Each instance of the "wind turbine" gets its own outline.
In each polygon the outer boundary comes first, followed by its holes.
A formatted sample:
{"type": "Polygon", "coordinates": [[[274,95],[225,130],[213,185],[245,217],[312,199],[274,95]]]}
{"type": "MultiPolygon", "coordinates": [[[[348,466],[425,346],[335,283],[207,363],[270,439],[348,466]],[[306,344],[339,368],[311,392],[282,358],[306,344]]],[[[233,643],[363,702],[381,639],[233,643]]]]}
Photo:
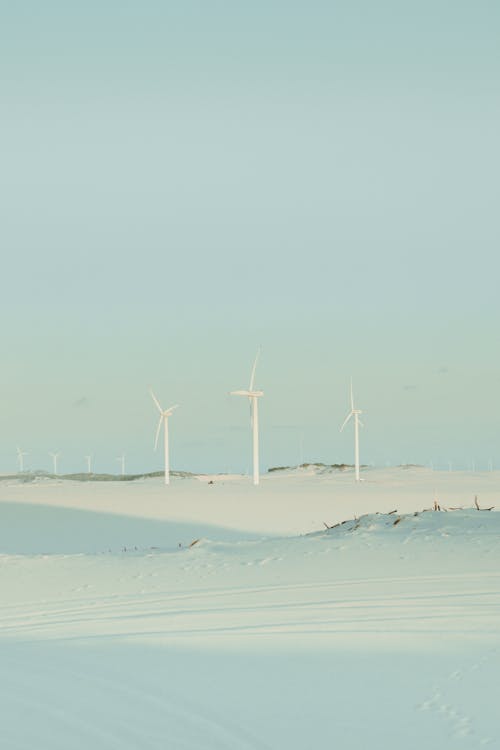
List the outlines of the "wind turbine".
{"type": "Polygon", "coordinates": [[[91,468],[91,464],[92,456],[90,455],[88,455],[84,457],[87,463],[87,471],[90,475],[92,473],[91,468]]]}
{"type": "Polygon", "coordinates": [[[119,462],[121,462],[121,474],[122,476],[125,475],[125,455],[123,455],[115,459],[119,462]]]}
{"type": "Polygon", "coordinates": [[[243,396],[249,398],[251,410],[251,424],[253,435],[253,485],[259,485],[259,446],[258,423],[258,399],[264,395],[263,391],[259,390],[254,390],[254,384],[256,368],[260,352],[259,348],[255,359],[251,374],[250,382],[248,390],[242,390],[232,391],[229,395],[234,395],[243,396]]]}
{"type": "Polygon", "coordinates": [[[59,455],[60,457],[60,452],[55,452],[53,453],[49,452],[49,455],[52,457],[53,461],[53,475],[57,475],[57,462],[59,455]]]}
{"type": "Polygon", "coordinates": [[[168,426],[168,419],[176,408],[178,408],[178,405],[174,405],[165,410],[162,407],[152,390],[150,388],[150,393],[152,398],[160,413],[160,416],[156,433],[154,448],[156,451],[158,444],[162,423],[164,427],[164,477],[165,485],[169,485],[170,481],[169,443],[168,426]]]}
{"type": "Polygon", "coordinates": [[[24,468],[24,456],[30,455],[27,453],[29,452],[24,451],[19,447],[17,447],[17,453],[19,465],[19,472],[23,474],[24,468]]]}
{"type": "Polygon", "coordinates": [[[351,417],[354,417],[354,426],[355,448],[355,477],[356,481],[360,481],[359,449],[359,426],[363,426],[363,424],[359,418],[359,415],[363,413],[360,409],[355,409],[354,405],[353,388],[351,378],[350,389],[350,401],[351,409],[343,423],[340,429],[341,433],[351,417]]]}

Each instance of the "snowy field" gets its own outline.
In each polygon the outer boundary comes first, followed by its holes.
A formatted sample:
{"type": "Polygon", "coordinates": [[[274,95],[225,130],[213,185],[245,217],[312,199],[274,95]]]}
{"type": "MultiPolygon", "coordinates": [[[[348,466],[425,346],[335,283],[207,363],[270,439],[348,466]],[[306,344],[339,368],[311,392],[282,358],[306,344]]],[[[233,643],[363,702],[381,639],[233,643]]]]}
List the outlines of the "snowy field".
{"type": "Polygon", "coordinates": [[[168,489],[157,479],[132,482],[0,481],[1,699],[0,747],[4,750],[299,750],[317,748],[405,750],[500,747],[500,671],[500,473],[447,473],[416,469],[366,470],[364,483],[354,484],[352,472],[291,471],[268,474],[257,489],[242,477],[176,478],[168,489]],[[435,500],[449,512],[422,511],[433,507],[435,500]],[[476,510],[475,495],[481,508],[497,506],[493,512],[476,510]]]}

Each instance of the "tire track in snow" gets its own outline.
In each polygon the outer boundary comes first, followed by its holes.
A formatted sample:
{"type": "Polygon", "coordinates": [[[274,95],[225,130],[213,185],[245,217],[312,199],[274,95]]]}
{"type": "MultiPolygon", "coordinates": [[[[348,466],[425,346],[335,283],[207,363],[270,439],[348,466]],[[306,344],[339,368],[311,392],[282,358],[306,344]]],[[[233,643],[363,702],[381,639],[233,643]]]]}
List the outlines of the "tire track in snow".
{"type": "MultiPolygon", "coordinates": [[[[196,637],[239,632],[253,634],[279,631],[283,634],[303,632],[342,633],[348,625],[355,632],[390,633],[425,632],[461,633],[473,631],[494,632],[500,622],[500,591],[494,586],[479,590],[451,591],[444,577],[434,579],[440,586],[435,592],[408,594],[402,580],[392,596],[388,596],[386,580],[374,586],[373,582],[364,582],[364,587],[356,586],[349,596],[343,587],[341,596],[336,585],[322,583],[304,588],[290,585],[227,590],[211,589],[202,595],[135,595],[119,599],[102,597],[67,601],[68,606],[60,607],[60,601],[37,608],[30,604],[12,607],[3,616],[2,635],[19,638],[36,637],[61,639],[78,637],[159,635],[166,637],[196,637]]],[[[413,579],[414,588],[420,582],[413,579]]]]}

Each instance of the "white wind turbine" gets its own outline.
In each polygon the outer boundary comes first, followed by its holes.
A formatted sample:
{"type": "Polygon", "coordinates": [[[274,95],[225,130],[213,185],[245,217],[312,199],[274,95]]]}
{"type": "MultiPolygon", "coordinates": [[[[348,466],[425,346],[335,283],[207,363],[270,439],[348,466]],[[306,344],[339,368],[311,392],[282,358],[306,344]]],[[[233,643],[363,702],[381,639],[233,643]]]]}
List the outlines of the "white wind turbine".
{"type": "Polygon", "coordinates": [[[258,350],[254,363],[251,374],[250,382],[248,390],[242,390],[232,391],[230,395],[234,395],[243,396],[249,398],[251,410],[251,424],[253,435],[253,481],[254,485],[259,485],[259,446],[258,423],[258,399],[264,395],[263,391],[259,390],[254,390],[254,384],[256,368],[260,352],[260,350],[258,350]]]}
{"type": "Polygon", "coordinates": [[[354,417],[355,454],[355,477],[356,481],[360,481],[359,447],[359,426],[364,426],[358,416],[363,413],[360,409],[355,409],[354,404],[352,380],[351,378],[350,389],[350,401],[351,409],[340,429],[341,433],[351,417],[354,417]]]}
{"type": "Polygon", "coordinates": [[[91,474],[92,473],[91,468],[92,455],[88,455],[84,457],[87,463],[87,473],[91,474]]]}
{"type": "Polygon", "coordinates": [[[152,398],[160,413],[160,416],[156,433],[154,447],[155,451],[157,449],[162,423],[164,427],[164,477],[165,485],[169,485],[170,481],[169,443],[168,424],[168,420],[171,415],[178,405],[174,405],[165,410],[162,407],[152,390],[150,388],[150,393],[152,398]]]}
{"type": "Polygon", "coordinates": [[[57,465],[59,456],[61,455],[60,452],[49,452],[49,456],[51,456],[53,460],[53,474],[57,476],[57,465]]]}
{"type": "Polygon", "coordinates": [[[116,458],[117,461],[121,463],[121,474],[122,476],[125,475],[125,456],[124,454],[119,457],[116,458]]]}
{"type": "Polygon", "coordinates": [[[30,454],[27,453],[29,452],[24,451],[19,447],[17,447],[17,454],[19,466],[19,472],[23,474],[24,468],[24,457],[30,454]]]}

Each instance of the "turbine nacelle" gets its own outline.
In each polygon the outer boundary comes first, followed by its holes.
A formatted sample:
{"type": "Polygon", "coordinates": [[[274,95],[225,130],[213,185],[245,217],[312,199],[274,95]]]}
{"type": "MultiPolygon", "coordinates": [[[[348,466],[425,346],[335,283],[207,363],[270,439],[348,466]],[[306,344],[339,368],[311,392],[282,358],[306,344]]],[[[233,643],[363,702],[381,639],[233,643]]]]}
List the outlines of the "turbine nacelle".
{"type": "Polygon", "coordinates": [[[166,410],[162,411],[161,412],[162,417],[170,417],[173,412],[173,411],[179,407],[179,405],[173,405],[166,410]]]}

